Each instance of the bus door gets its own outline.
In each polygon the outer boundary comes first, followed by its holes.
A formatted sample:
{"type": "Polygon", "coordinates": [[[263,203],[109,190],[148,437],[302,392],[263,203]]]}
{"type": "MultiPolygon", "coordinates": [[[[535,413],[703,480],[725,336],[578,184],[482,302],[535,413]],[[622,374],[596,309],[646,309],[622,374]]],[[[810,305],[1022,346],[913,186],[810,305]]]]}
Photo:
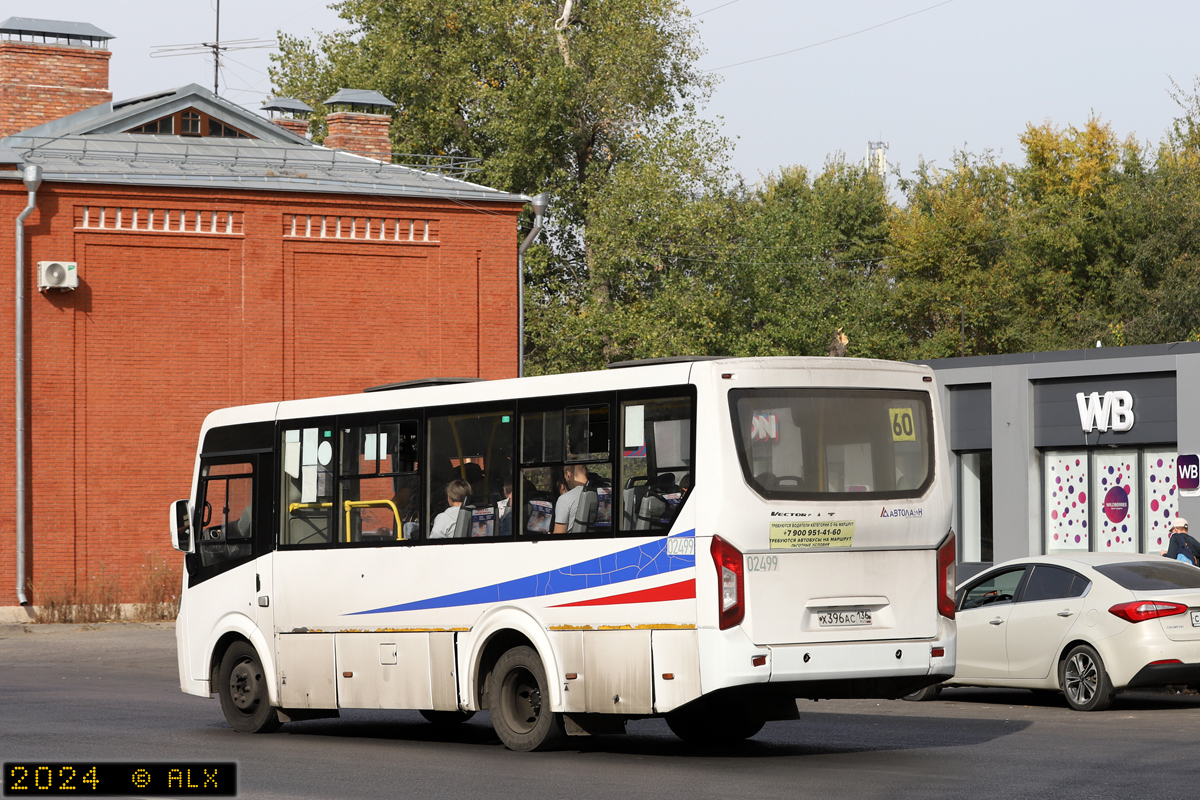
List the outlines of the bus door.
{"type": "MultiPolygon", "coordinates": [[[[230,608],[239,609],[250,623],[259,627],[267,641],[272,640],[270,596],[270,554],[273,548],[269,484],[274,460],[269,453],[230,453],[201,457],[201,471],[196,500],[194,531],[198,532],[194,553],[187,555],[189,629],[207,637],[230,608]]],[[[206,675],[204,664],[193,665],[193,675],[206,675]]],[[[204,647],[192,647],[190,652],[202,654],[204,647]]]]}

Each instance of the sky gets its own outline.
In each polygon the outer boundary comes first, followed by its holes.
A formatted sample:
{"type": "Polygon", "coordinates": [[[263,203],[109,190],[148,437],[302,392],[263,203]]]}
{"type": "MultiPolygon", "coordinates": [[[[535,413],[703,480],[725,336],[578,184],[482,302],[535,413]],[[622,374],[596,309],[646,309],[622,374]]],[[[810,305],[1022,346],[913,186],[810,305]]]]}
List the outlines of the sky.
{"type": "MultiPolygon", "coordinates": [[[[832,153],[862,160],[869,140],[887,141],[889,164],[907,175],[923,160],[949,166],[957,149],[979,154],[988,149],[1004,161],[1022,162],[1019,136],[1028,123],[1082,126],[1093,113],[1113,125],[1116,134],[1158,143],[1178,111],[1169,94],[1171,77],[1188,90],[1200,71],[1193,38],[1200,27],[1200,3],[1165,0],[1136,4],[1098,0],[684,0],[695,16],[705,53],[698,66],[721,77],[703,115],[721,122],[722,131],[736,142],[731,164],[751,182],[794,163],[818,170],[832,153]]],[[[111,86],[117,100],[192,82],[212,86],[212,63],[207,54],[151,58],[158,46],[210,42],[214,36],[215,0],[101,0],[2,0],[0,15],[89,22],[112,34],[111,86]]],[[[325,0],[225,0],[221,4],[221,39],[272,39],[277,30],[304,37],[342,25],[325,0]]],[[[270,92],[268,48],[228,52],[221,80],[221,95],[255,109],[270,92]]]]}

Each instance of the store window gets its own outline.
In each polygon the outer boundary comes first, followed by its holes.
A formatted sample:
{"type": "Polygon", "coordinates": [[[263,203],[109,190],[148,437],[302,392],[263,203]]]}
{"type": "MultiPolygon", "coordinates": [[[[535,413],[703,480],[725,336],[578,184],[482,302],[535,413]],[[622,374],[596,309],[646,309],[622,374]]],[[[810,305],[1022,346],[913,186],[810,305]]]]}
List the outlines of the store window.
{"type": "Polygon", "coordinates": [[[1176,458],[1177,454],[1174,448],[1146,448],[1142,455],[1142,517],[1145,530],[1141,552],[1156,554],[1168,546],[1170,520],[1178,515],[1178,504],[1176,458]]]}
{"type": "Polygon", "coordinates": [[[1046,452],[1043,458],[1043,472],[1045,484],[1045,507],[1046,551],[1050,554],[1068,552],[1088,551],[1090,546],[1088,525],[1089,457],[1087,450],[1046,452]]]}
{"type": "Polygon", "coordinates": [[[993,563],[992,454],[990,450],[959,453],[960,473],[960,496],[959,500],[961,541],[961,561],[965,563],[993,563]]]}
{"type": "MultiPolygon", "coordinates": [[[[1176,452],[1174,447],[1149,447],[1145,448],[1099,448],[1043,452],[1045,549],[1048,554],[1088,551],[1119,553],[1157,553],[1166,546],[1171,519],[1179,515],[1176,481],[1176,452]]],[[[966,512],[966,497],[961,504],[966,512]]]]}
{"type": "Polygon", "coordinates": [[[1141,492],[1137,476],[1138,450],[1108,450],[1095,452],[1093,456],[1094,471],[1096,552],[1138,552],[1139,514],[1138,498],[1141,492]]]}

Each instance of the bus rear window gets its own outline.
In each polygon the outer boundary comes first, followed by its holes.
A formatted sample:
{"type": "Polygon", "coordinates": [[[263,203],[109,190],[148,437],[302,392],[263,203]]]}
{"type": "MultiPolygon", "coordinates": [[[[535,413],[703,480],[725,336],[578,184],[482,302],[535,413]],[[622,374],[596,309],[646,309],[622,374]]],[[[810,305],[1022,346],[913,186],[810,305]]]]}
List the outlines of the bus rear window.
{"type": "Polygon", "coordinates": [[[760,495],[770,499],[893,499],[923,495],[933,476],[932,416],[929,395],[925,392],[890,390],[810,389],[757,389],[730,391],[731,412],[740,461],[747,481],[760,495]]]}

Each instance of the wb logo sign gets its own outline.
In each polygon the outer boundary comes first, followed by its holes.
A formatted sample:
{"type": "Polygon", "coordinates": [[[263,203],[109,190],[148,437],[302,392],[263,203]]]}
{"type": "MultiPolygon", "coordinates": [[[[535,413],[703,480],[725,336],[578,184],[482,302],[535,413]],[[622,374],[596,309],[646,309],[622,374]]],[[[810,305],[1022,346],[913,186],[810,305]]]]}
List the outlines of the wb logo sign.
{"type": "Polygon", "coordinates": [[[1081,392],[1076,395],[1080,419],[1083,431],[1090,432],[1097,429],[1101,432],[1107,432],[1110,427],[1116,432],[1130,431],[1134,423],[1133,404],[1132,395],[1127,391],[1111,391],[1100,395],[1097,391],[1087,395],[1081,392]]]}
{"type": "Polygon", "coordinates": [[[1200,457],[1194,454],[1179,454],[1177,462],[1177,486],[1182,491],[1195,491],[1200,488],[1200,457]]]}

